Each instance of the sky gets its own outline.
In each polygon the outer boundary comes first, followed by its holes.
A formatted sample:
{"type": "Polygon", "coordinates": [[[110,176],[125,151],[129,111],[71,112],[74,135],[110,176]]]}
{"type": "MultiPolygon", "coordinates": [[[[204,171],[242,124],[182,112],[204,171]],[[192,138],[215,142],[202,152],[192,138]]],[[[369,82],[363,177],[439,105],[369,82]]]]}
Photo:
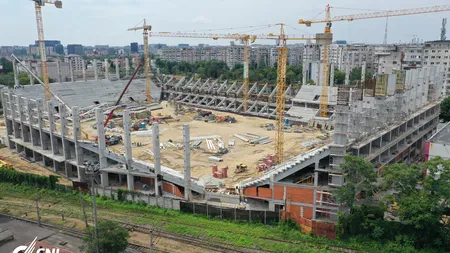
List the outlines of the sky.
{"type": "MultiPolygon", "coordinates": [[[[70,44],[123,46],[133,42],[142,43],[142,31],[133,32],[126,29],[136,26],[144,17],[155,32],[198,31],[221,33],[248,33],[265,34],[279,31],[275,26],[260,29],[263,25],[286,23],[286,34],[293,36],[323,32],[324,24],[313,24],[311,28],[298,24],[298,18],[307,19],[325,17],[323,12],[327,4],[333,5],[331,16],[362,13],[378,10],[392,10],[450,4],[447,0],[430,0],[426,1],[412,0],[347,0],[331,1],[317,0],[313,1],[299,0],[63,0],[63,9],[58,9],[51,5],[43,6],[43,18],[45,30],[45,40],[59,40],[65,45],[70,44]]],[[[37,40],[36,20],[33,1],[28,0],[0,0],[0,15],[2,22],[0,37],[0,45],[18,45],[27,46],[37,40]]],[[[439,39],[442,19],[446,17],[450,19],[450,12],[442,12],[389,18],[388,27],[388,43],[409,42],[415,37],[425,41],[439,39]]],[[[352,43],[383,43],[386,18],[379,19],[361,20],[350,22],[343,21],[333,23],[334,40],[346,40],[352,43]]],[[[201,43],[213,45],[229,45],[229,40],[221,40],[151,37],[150,43],[165,43],[171,45],[182,43],[194,45],[201,43]]],[[[257,41],[262,44],[269,44],[274,42],[268,41],[257,41]]],[[[450,25],[448,25],[448,37],[450,37],[450,25]]]]}

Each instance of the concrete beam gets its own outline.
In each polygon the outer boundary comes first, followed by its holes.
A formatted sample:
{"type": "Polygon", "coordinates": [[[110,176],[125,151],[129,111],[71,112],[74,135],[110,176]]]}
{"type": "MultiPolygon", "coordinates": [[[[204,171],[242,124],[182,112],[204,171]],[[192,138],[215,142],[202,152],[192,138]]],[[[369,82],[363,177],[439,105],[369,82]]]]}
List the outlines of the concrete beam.
{"type": "Polygon", "coordinates": [[[232,91],[235,87],[237,85],[237,81],[235,81],[227,90],[227,94],[228,96],[231,91],[232,93],[232,91]]]}
{"type": "Polygon", "coordinates": [[[82,60],[82,68],[83,80],[86,81],[87,81],[86,73],[86,69],[85,62],[86,61],[82,60]]]}
{"type": "Polygon", "coordinates": [[[219,93],[226,87],[228,80],[225,80],[219,88],[218,87],[217,93],[219,93]]]}
{"type": "Polygon", "coordinates": [[[125,156],[128,169],[130,170],[131,168],[132,163],[133,159],[132,154],[131,137],[130,124],[130,111],[127,109],[123,111],[123,122],[124,136],[125,156]]]}
{"type": "Polygon", "coordinates": [[[97,60],[95,59],[94,58],[93,63],[94,74],[94,78],[97,82],[98,78],[98,73],[97,64],[97,60]]]}
{"type": "Polygon", "coordinates": [[[83,150],[80,145],[79,140],[81,133],[81,129],[79,113],[79,108],[76,106],[72,108],[73,132],[75,147],[75,161],[77,165],[78,179],[78,181],[82,182],[86,182],[85,169],[83,165],[83,150]]]}
{"type": "Polygon", "coordinates": [[[74,82],[75,80],[73,67],[72,62],[69,62],[69,69],[71,80],[71,82],[74,82]]]}
{"type": "Polygon", "coordinates": [[[13,67],[14,81],[15,87],[19,86],[20,85],[18,77],[18,72],[16,63],[13,59],[13,67]]]}
{"type": "Polygon", "coordinates": [[[104,62],[105,79],[108,80],[109,80],[109,63],[108,59],[105,59],[104,62]]]}
{"type": "Polygon", "coordinates": [[[54,109],[52,101],[48,101],[47,104],[47,108],[49,124],[50,134],[50,143],[52,151],[52,154],[57,155],[55,154],[59,154],[59,149],[57,139],[55,135],[54,137],[55,127],[55,122],[54,109]]]}
{"type": "Polygon", "coordinates": [[[261,97],[264,93],[266,89],[268,84],[266,83],[258,94],[257,96],[258,98],[261,97]]]}
{"type": "Polygon", "coordinates": [[[60,61],[58,61],[56,62],[57,66],[57,70],[58,82],[61,83],[62,83],[62,77],[61,68],[60,63],[61,65],[60,61]]]}
{"type": "Polygon", "coordinates": [[[59,105],[60,125],[60,130],[62,142],[63,153],[65,160],[71,159],[69,141],[64,137],[68,135],[67,127],[67,116],[66,107],[63,105],[59,105]]]}
{"type": "MultiPolygon", "coordinates": [[[[34,85],[34,78],[32,74],[30,72],[29,75],[28,74],[30,81],[30,85],[34,85]]],[[[28,62],[28,67],[31,72],[32,70],[32,62],[30,62],[32,61],[28,62]]],[[[59,71],[58,73],[60,73],[59,71]]]]}
{"type": "Polygon", "coordinates": [[[130,68],[129,62],[129,58],[125,58],[125,69],[126,71],[125,70],[126,73],[127,78],[129,76],[130,68]]]}

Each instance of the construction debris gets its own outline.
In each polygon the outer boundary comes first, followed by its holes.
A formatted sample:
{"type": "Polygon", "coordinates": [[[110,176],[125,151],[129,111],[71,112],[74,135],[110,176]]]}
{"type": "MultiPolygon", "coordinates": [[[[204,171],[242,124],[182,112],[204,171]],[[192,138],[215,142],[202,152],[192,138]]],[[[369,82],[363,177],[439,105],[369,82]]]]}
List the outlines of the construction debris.
{"type": "Polygon", "coordinates": [[[209,159],[207,160],[214,162],[222,162],[223,160],[221,157],[211,156],[207,158],[209,159]]]}

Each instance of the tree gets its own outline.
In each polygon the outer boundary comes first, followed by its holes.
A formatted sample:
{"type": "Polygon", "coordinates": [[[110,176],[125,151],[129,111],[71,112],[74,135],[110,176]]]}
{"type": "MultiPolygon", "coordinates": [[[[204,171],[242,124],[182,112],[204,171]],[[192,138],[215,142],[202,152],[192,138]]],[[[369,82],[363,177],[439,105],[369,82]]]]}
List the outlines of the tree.
{"type": "Polygon", "coordinates": [[[440,114],[440,118],[444,120],[446,122],[450,121],[450,97],[447,97],[441,102],[440,107],[441,111],[440,114]]]}
{"type": "Polygon", "coordinates": [[[410,165],[403,163],[397,163],[399,164],[394,164],[383,169],[383,177],[384,181],[382,187],[384,190],[391,189],[395,191],[402,196],[409,196],[415,191],[417,186],[422,179],[422,171],[420,167],[416,165],[410,165]]]}
{"type": "Polygon", "coordinates": [[[366,196],[370,196],[374,190],[374,185],[377,176],[374,170],[372,163],[366,161],[362,158],[357,156],[345,156],[345,162],[341,166],[345,176],[343,185],[333,192],[337,198],[338,202],[352,209],[357,199],[357,196],[362,193],[365,193],[366,196]]]}
{"type": "Polygon", "coordinates": [[[89,227],[86,234],[83,239],[86,245],[81,246],[80,249],[82,252],[89,253],[96,253],[96,246],[98,241],[99,247],[101,253],[121,253],[125,251],[127,247],[129,235],[128,231],[117,223],[110,221],[100,221],[98,224],[98,239],[99,240],[95,240],[95,227],[89,227]]]}
{"type": "MultiPolygon", "coordinates": [[[[350,73],[350,83],[352,83],[356,81],[361,81],[362,69],[361,67],[356,67],[358,68],[353,68],[350,73]]],[[[372,76],[370,73],[366,72],[365,75],[365,80],[367,80],[371,78],[372,76]]]]}
{"type": "Polygon", "coordinates": [[[335,85],[339,85],[344,84],[345,80],[345,72],[338,70],[340,69],[335,68],[334,77],[334,83],[335,85]]]}
{"type": "Polygon", "coordinates": [[[0,65],[2,65],[2,73],[7,74],[13,72],[13,66],[12,62],[11,62],[5,58],[3,57],[1,58],[0,59],[0,65]]]}

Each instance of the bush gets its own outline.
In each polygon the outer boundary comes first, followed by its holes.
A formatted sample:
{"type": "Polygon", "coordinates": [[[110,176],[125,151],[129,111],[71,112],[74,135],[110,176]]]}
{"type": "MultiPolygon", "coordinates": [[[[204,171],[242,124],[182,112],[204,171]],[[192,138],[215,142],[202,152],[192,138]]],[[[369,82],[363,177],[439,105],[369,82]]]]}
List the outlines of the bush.
{"type": "Polygon", "coordinates": [[[15,184],[27,184],[27,185],[50,189],[55,189],[59,177],[52,175],[48,176],[44,176],[28,173],[19,172],[14,170],[4,168],[0,168],[0,182],[5,182],[15,184]]]}

